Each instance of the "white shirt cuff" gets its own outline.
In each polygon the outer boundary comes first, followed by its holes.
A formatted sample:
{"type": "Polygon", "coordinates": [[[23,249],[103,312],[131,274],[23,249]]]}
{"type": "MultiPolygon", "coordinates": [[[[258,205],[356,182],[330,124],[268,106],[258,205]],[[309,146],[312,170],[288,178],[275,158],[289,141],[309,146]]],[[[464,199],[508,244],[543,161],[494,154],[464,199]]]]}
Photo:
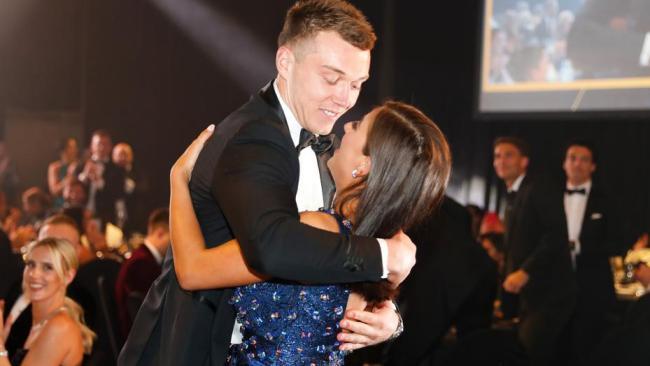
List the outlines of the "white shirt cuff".
{"type": "Polygon", "coordinates": [[[640,66],[645,67],[649,67],[650,65],[650,32],[646,33],[645,38],[639,59],[639,62],[640,66]]]}
{"type": "Polygon", "coordinates": [[[384,279],[388,278],[388,249],[387,242],[383,239],[377,239],[380,248],[382,260],[382,263],[383,273],[381,278],[384,279]]]}

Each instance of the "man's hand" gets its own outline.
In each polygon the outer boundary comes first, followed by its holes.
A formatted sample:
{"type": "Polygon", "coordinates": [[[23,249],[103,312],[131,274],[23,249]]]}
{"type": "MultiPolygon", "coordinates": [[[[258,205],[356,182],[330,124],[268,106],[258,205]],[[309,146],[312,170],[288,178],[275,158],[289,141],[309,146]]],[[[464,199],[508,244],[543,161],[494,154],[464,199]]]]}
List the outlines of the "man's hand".
{"type": "Polygon", "coordinates": [[[507,276],[506,280],[504,281],[503,288],[508,292],[516,294],[519,294],[522,289],[527,283],[529,280],[529,275],[522,269],[521,269],[514,272],[507,276]]]}
{"type": "Polygon", "coordinates": [[[395,288],[404,281],[409,274],[416,261],[416,246],[404,232],[400,230],[396,235],[389,239],[386,239],[388,250],[388,261],[387,265],[388,269],[388,280],[395,288]]]}
{"type": "Polygon", "coordinates": [[[394,304],[390,301],[384,301],[372,310],[372,312],[355,310],[347,311],[345,316],[340,325],[343,331],[337,335],[337,339],[341,342],[340,350],[353,350],[381,343],[389,339],[397,329],[399,322],[399,317],[395,310],[394,304]]]}

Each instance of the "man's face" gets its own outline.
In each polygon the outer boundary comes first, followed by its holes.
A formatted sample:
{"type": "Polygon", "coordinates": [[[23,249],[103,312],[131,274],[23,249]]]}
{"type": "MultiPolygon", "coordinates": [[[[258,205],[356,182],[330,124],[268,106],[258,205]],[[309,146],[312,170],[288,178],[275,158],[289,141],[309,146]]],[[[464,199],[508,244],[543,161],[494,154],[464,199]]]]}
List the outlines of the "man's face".
{"type": "Polygon", "coordinates": [[[593,157],[591,152],[587,147],[575,145],[569,147],[567,150],[563,167],[568,180],[573,184],[579,185],[591,179],[591,177],[596,167],[593,161],[593,157]]]}
{"type": "Polygon", "coordinates": [[[509,143],[501,143],[495,147],[493,164],[496,173],[499,178],[507,182],[516,180],[519,176],[525,172],[528,164],[528,158],[522,155],[518,148],[514,145],[509,143]]]}
{"type": "Polygon", "coordinates": [[[112,154],[112,159],[115,164],[123,168],[127,168],[131,164],[133,159],[130,148],[128,145],[121,143],[114,147],[112,154]]]}
{"type": "Polygon", "coordinates": [[[318,134],[328,134],[339,117],[352,107],[356,102],[363,83],[368,77],[370,62],[370,51],[360,49],[346,42],[335,32],[321,32],[311,39],[299,41],[293,46],[283,46],[278,51],[277,60],[280,82],[285,85],[283,97],[304,129],[318,134]]]}
{"type": "Polygon", "coordinates": [[[111,140],[108,137],[99,135],[93,135],[91,142],[91,151],[92,155],[104,160],[109,158],[111,152],[112,146],[111,140]]]}
{"type": "Polygon", "coordinates": [[[38,236],[38,240],[50,237],[51,238],[62,239],[66,240],[72,244],[75,248],[77,252],[77,255],[79,255],[81,250],[81,244],[80,237],[79,233],[77,229],[67,224],[59,223],[57,224],[47,224],[42,227],[39,232],[38,236]]]}
{"type": "Polygon", "coordinates": [[[86,192],[81,184],[69,184],[64,187],[63,195],[65,200],[70,206],[75,207],[80,207],[86,205],[86,192]]]}

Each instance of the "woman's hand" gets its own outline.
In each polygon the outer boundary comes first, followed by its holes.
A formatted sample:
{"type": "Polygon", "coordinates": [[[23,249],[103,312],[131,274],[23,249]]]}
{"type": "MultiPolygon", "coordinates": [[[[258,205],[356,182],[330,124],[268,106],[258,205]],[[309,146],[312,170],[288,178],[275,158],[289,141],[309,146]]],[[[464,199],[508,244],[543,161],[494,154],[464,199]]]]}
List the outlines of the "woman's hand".
{"type": "Polygon", "coordinates": [[[215,128],[215,124],[212,124],[201,132],[198,137],[194,140],[177,160],[174,164],[171,170],[171,174],[172,178],[176,177],[187,183],[190,181],[191,175],[198,156],[202,149],[205,143],[211,136],[215,128]]]}

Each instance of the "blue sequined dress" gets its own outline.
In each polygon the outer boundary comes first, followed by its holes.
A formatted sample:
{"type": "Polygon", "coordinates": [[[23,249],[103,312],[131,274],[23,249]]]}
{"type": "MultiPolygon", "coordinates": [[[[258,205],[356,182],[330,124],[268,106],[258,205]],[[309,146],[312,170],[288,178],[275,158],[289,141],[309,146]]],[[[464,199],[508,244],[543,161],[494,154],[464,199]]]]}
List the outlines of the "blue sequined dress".
{"type": "MultiPolygon", "coordinates": [[[[248,365],[252,366],[275,365],[343,365],[345,353],[338,349],[339,343],[336,338],[348,299],[349,291],[347,287],[339,285],[315,286],[270,281],[236,288],[230,302],[235,308],[238,320],[242,325],[241,329],[243,337],[243,343],[231,346],[227,365],[248,365]]],[[[342,232],[349,234],[350,226],[349,221],[340,219],[335,213],[342,232]]]]}

